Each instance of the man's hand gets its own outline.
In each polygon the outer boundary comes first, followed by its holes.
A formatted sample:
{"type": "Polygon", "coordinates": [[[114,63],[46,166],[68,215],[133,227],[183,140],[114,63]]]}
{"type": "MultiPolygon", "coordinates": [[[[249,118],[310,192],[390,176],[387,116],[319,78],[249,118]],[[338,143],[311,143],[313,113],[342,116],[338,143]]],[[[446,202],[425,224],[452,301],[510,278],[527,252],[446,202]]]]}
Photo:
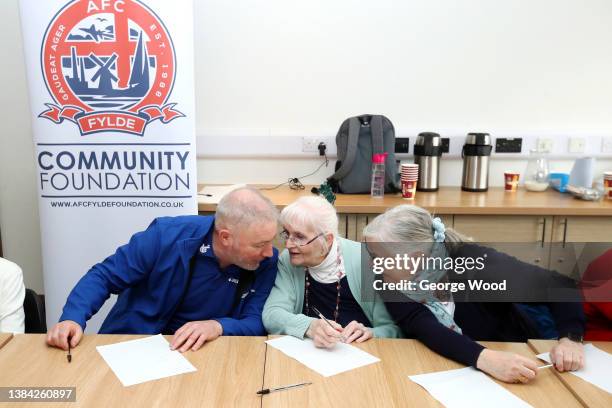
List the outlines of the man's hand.
{"type": "Polygon", "coordinates": [[[347,344],[355,341],[358,343],[363,342],[373,337],[373,331],[362,324],[356,321],[351,321],[343,330],[342,334],[347,344]]]}
{"type": "Polygon", "coordinates": [[[583,343],[575,342],[566,337],[560,339],[558,343],[551,349],[550,354],[551,361],[559,372],[567,371],[575,371],[584,367],[584,352],[583,343]]]}
{"type": "Polygon", "coordinates": [[[172,339],[171,348],[173,350],[179,349],[182,354],[191,348],[192,351],[196,351],[207,341],[213,340],[222,335],[223,329],[220,323],[214,320],[207,320],[205,321],[195,321],[186,323],[176,331],[172,339]]]}
{"type": "Polygon", "coordinates": [[[486,373],[499,380],[510,383],[528,383],[536,377],[538,370],[536,362],[520,355],[513,353],[484,349],[479,356],[476,364],[477,368],[486,373]]]}
{"type": "Polygon", "coordinates": [[[333,321],[329,321],[334,328],[333,328],[322,319],[314,319],[311,323],[306,333],[306,336],[312,339],[316,347],[323,348],[332,348],[338,341],[342,341],[342,326],[333,321]]]}
{"type": "Polygon", "coordinates": [[[48,345],[60,348],[64,350],[68,350],[68,339],[70,339],[70,347],[73,348],[79,344],[83,334],[83,330],[79,324],[71,320],[68,320],[57,323],[47,334],[46,341],[48,345]]]}

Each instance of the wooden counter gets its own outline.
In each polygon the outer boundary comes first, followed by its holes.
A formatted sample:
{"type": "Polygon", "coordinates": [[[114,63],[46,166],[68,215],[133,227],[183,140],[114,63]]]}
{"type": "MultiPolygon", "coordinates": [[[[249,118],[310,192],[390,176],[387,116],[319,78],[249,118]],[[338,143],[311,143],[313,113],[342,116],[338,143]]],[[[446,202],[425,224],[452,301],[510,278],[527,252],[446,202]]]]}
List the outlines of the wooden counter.
{"type": "MultiPolygon", "coordinates": [[[[579,200],[551,189],[544,192],[530,192],[520,189],[514,193],[507,193],[501,188],[490,188],[488,192],[480,193],[463,192],[459,187],[443,187],[437,192],[424,193],[418,192],[415,200],[404,200],[398,195],[387,195],[381,199],[375,199],[367,195],[337,195],[335,206],[338,213],[338,231],[340,236],[351,240],[362,241],[364,228],[379,214],[392,207],[407,203],[423,207],[433,214],[440,217],[447,228],[452,228],[477,242],[484,243],[503,244],[497,248],[525,262],[569,274],[575,269],[578,258],[585,266],[612,246],[612,200],[605,199],[597,202],[579,200]],[[566,243],[601,243],[602,247],[583,252],[584,246],[574,252],[574,247],[566,243]],[[511,247],[503,243],[522,243],[527,245],[511,247]]],[[[309,185],[303,190],[292,190],[286,185],[273,190],[261,185],[257,186],[280,210],[300,197],[312,195],[309,185]]],[[[201,197],[199,205],[200,215],[213,214],[217,204],[203,203],[204,199],[215,202],[214,199],[201,197]]],[[[282,250],[285,243],[278,239],[274,245],[282,250]]]]}
{"type": "MultiPolygon", "coordinates": [[[[366,194],[350,195],[338,194],[335,206],[339,213],[377,214],[383,212],[388,208],[407,203],[418,205],[433,213],[443,215],[458,215],[462,214],[485,215],[512,215],[583,216],[612,216],[612,200],[602,200],[593,202],[575,199],[570,194],[563,194],[551,189],[544,192],[529,192],[521,188],[516,193],[507,193],[501,188],[490,188],[488,192],[480,193],[464,192],[458,187],[442,187],[436,192],[417,192],[415,200],[403,200],[400,195],[387,195],[382,199],[375,199],[366,194]]],[[[270,200],[281,209],[301,196],[313,194],[309,191],[312,186],[306,186],[305,190],[292,190],[287,186],[282,186],[274,190],[261,190],[270,200]]],[[[200,212],[213,212],[217,205],[200,203],[198,207],[200,212]]],[[[261,186],[257,188],[267,188],[271,186],[261,186]]],[[[199,189],[204,186],[200,184],[199,189]]]]}

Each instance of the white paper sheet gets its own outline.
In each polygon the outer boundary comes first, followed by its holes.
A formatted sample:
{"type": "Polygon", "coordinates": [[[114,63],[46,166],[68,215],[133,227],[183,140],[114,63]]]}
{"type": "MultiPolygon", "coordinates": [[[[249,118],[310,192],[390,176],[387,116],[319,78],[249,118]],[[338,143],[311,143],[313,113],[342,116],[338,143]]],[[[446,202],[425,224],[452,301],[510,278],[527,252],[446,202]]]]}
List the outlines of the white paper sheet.
{"type": "Polygon", "coordinates": [[[198,193],[198,203],[214,204],[218,204],[220,200],[223,196],[229,192],[241,187],[245,187],[245,184],[236,184],[232,185],[210,186],[204,186],[198,193]]]}
{"type": "Polygon", "coordinates": [[[149,381],[185,373],[197,371],[195,367],[178,351],[171,351],[167,341],[161,334],[154,336],[96,347],[98,351],[124,386],[129,386],[149,381]]]}
{"type": "MultiPolygon", "coordinates": [[[[612,355],[598,348],[591,344],[584,344],[585,360],[585,368],[570,373],[612,394],[612,355]]],[[[537,357],[551,364],[550,354],[547,352],[538,355],[537,357]]]]}
{"type": "Polygon", "coordinates": [[[338,343],[331,349],[316,348],[311,338],[302,340],[291,336],[286,336],[278,338],[266,341],[266,343],[287,355],[297,360],[311,369],[326,377],[331,376],[380,361],[380,359],[349,344],[338,343]]]}
{"type": "Polygon", "coordinates": [[[471,367],[466,368],[409,376],[410,379],[424,388],[437,400],[445,406],[451,408],[473,408],[484,407],[489,408],[493,406],[497,408],[532,407],[530,405],[510,392],[483,373],[471,367]]]}

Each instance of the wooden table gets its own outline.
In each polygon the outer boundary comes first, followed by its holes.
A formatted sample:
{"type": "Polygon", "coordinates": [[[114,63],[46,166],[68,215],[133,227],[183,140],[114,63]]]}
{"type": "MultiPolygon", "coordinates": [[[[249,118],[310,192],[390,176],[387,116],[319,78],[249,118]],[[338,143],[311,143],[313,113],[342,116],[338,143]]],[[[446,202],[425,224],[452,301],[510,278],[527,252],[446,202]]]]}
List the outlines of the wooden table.
{"type": "MultiPolygon", "coordinates": [[[[73,352],[73,362],[68,364],[65,351],[45,346],[45,334],[17,334],[0,350],[0,387],[76,387],[77,402],[54,403],[53,406],[75,407],[80,406],[92,407],[123,406],[137,407],[194,406],[226,406],[265,407],[288,406],[337,407],[346,406],[399,406],[440,407],[439,403],[417,384],[408,379],[409,375],[460,368],[461,365],[436,354],[416,340],[400,339],[374,339],[356,346],[380,358],[380,362],[327,378],[323,377],[264,343],[265,337],[222,337],[207,344],[197,352],[189,352],[184,355],[199,371],[127,387],[123,386],[95,349],[96,346],[139,338],[144,336],[112,335],[87,335],[73,352]],[[255,394],[258,389],[311,380],[310,386],[260,397],[255,394]]],[[[539,372],[536,380],[529,384],[499,384],[535,407],[576,407],[581,405],[575,394],[587,406],[610,406],[610,402],[587,387],[592,387],[572,375],[564,381],[571,388],[573,379],[580,381],[571,391],[562,384],[565,374],[557,376],[554,370],[546,369],[539,372]],[[576,388],[586,386],[585,391],[576,388]]],[[[484,342],[491,349],[515,352],[535,359],[535,355],[526,343],[494,343],[484,342]]],[[[1,407],[24,406],[19,403],[0,403],[1,407]]],[[[611,351],[612,345],[608,342],[606,350],[611,351]]]]}
{"type": "MultiPolygon", "coordinates": [[[[263,407],[292,406],[331,407],[354,406],[396,406],[437,407],[441,406],[427,391],[409,379],[410,375],[460,368],[462,365],[440,356],[426,348],[423,344],[415,340],[401,339],[374,339],[356,346],[380,358],[381,362],[326,378],[311,370],[272,347],[267,347],[264,388],[306,381],[312,381],[312,385],[284,392],[273,393],[263,397],[263,407]]],[[[534,382],[527,384],[507,384],[498,382],[504,387],[535,407],[577,407],[581,405],[550,370],[542,370],[534,382]]],[[[491,349],[516,352],[537,360],[528,345],[523,343],[485,343],[491,349]]]]}
{"type": "MultiPolygon", "coordinates": [[[[442,187],[436,192],[417,192],[415,200],[404,200],[400,194],[387,194],[383,199],[373,198],[368,194],[338,194],[335,204],[338,213],[380,214],[389,208],[402,204],[410,203],[424,208],[431,212],[438,214],[515,215],[559,215],[593,216],[612,215],[612,200],[588,201],[575,199],[569,194],[563,194],[551,189],[544,192],[529,192],[522,188],[514,193],[506,193],[502,187],[492,187],[486,192],[475,193],[462,191],[460,187],[442,187]]],[[[283,208],[301,196],[310,196],[312,186],[308,186],[303,190],[292,190],[286,185],[273,190],[266,189],[274,186],[262,185],[256,185],[278,208],[283,208]]],[[[198,208],[200,212],[215,212],[216,204],[200,202],[198,208]]],[[[205,185],[198,185],[199,191],[205,185]]]]}
{"type": "MultiPolygon", "coordinates": [[[[612,407],[612,394],[611,394],[568,372],[560,373],[554,370],[555,373],[566,386],[583,405],[590,407],[612,407]]],[[[536,354],[547,352],[557,343],[555,340],[529,340],[528,344],[535,350],[536,354]]],[[[609,353],[612,353],[612,342],[590,342],[595,346],[609,353]]]]}
{"type": "MultiPolygon", "coordinates": [[[[85,336],[77,348],[72,351],[73,357],[72,363],[68,364],[66,360],[66,352],[45,346],[45,334],[37,335],[17,335],[0,351],[0,386],[6,387],[15,386],[76,387],[76,403],[53,403],[53,407],[119,407],[152,407],[223,406],[260,407],[260,398],[254,393],[262,387],[265,352],[265,337],[221,337],[207,344],[197,352],[188,352],[183,354],[199,371],[127,387],[123,386],[96,350],[96,346],[144,337],[123,335],[97,335],[85,336]]],[[[6,407],[15,407],[21,404],[7,403],[6,407]]]]}
{"type": "Polygon", "coordinates": [[[0,348],[1,348],[5,345],[12,339],[13,335],[14,334],[8,333],[0,333],[0,348]]]}

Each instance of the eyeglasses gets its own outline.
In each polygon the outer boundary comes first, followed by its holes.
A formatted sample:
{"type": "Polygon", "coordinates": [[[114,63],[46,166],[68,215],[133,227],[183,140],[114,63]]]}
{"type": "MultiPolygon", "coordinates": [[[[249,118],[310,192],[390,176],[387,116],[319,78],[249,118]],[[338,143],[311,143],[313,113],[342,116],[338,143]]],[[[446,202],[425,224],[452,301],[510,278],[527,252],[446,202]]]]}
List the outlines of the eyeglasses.
{"type": "Polygon", "coordinates": [[[283,241],[288,242],[290,239],[296,246],[301,247],[306,246],[313,242],[318,238],[324,235],[324,233],[320,233],[308,241],[307,238],[293,237],[288,231],[284,230],[280,233],[280,237],[283,241]]]}

